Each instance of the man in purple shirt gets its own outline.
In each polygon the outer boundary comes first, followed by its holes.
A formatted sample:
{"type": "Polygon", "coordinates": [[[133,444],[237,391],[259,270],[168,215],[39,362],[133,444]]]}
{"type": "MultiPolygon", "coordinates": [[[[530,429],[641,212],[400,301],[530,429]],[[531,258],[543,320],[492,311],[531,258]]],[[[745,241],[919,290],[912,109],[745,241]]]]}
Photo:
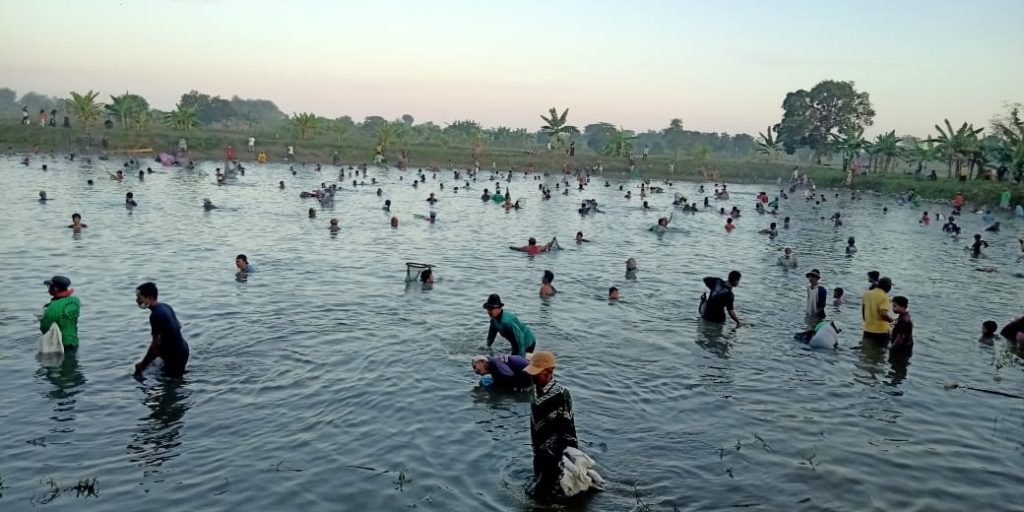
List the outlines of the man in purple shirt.
{"type": "Polygon", "coordinates": [[[481,382],[491,381],[489,386],[504,389],[526,389],[532,385],[531,377],[523,371],[530,364],[526,358],[515,355],[507,355],[493,357],[477,356],[471,361],[474,372],[482,377],[481,382]],[[486,379],[487,375],[491,379],[486,379]]]}

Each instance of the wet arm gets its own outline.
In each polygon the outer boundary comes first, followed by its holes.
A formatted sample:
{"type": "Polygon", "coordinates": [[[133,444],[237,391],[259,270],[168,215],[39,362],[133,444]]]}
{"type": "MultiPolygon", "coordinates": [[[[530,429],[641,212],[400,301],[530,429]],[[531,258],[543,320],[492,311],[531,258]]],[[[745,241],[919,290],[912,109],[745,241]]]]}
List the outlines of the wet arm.
{"type": "Polygon", "coordinates": [[[55,309],[48,304],[45,308],[43,316],[40,319],[40,331],[45,334],[58,319],[60,315],[55,309]]]}
{"type": "Polygon", "coordinates": [[[150,345],[142,361],[136,364],[136,373],[140,373],[146,369],[159,355],[160,335],[154,334],[150,345]]]}
{"type": "Polygon", "coordinates": [[[493,319],[489,325],[489,330],[487,338],[487,345],[488,347],[492,346],[496,336],[498,332],[494,324],[493,319]]]}

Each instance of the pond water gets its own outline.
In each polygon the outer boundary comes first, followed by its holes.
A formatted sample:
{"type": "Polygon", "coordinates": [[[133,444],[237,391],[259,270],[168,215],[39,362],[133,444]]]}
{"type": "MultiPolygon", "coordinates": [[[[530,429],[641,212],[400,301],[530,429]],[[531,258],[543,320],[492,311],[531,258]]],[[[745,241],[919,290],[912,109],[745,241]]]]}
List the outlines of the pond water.
{"type": "Polygon", "coordinates": [[[262,165],[218,188],[209,161],[195,171],[160,169],[143,180],[107,178],[120,162],[84,162],[42,158],[23,168],[16,159],[0,159],[0,508],[16,511],[41,506],[80,510],[195,508],[205,510],[518,510],[533,506],[522,492],[531,475],[528,396],[481,392],[468,360],[483,351],[488,324],[481,303],[494,292],[535,331],[539,346],[559,355],[558,379],[573,392],[579,436],[610,483],[608,490],[569,507],[581,510],[717,510],[913,510],[1020,509],[1019,484],[1024,467],[1024,400],[943,386],[946,381],[1013,394],[1024,394],[1021,360],[1000,340],[990,347],[976,343],[983,319],[1004,323],[1024,313],[1015,235],[1024,226],[1007,223],[981,261],[961,249],[983,223],[979,215],[964,215],[965,238],[957,243],[941,233],[941,222],[918,226],[919,211],[880,197],[832,197],[819,212],[795,195],[781,206],[794,222],[774,240],[755,233],[772,219],[752,212],[757,186],[734,185],[731,201],[746,212],[729,235],[718,213],[675,214],[672,231],[660,238],[647,231],[678,191],[700,202],[694,183],[679,183],[648,198],[654,210],[642,212],[636,182],[611,181],[542,201],[533,177],[516,176],[510,186],[525,208],[511,213],[479,199],[486,176],[455,194],[448,171],[414,190],[411,172],[373,170],[401,223],[393,230],[372,185],[354,187],[347,176],[334,204],[312,220],[298,192],[336,181],[338,170],[262,165]],[[894,279],[893,294],[908,295],[915,322],[916,351],[906,369],[890,367],[884,353],[859,349],[861,295],[873,268],[894,279]],[[185,382],[164,382],[153,370],[141,384],[129,374],[149,343],[148,314],[134,304],[134,287],[149,279],[159,284],[161,299],[175,308],[193,352],[185,382]],[[57,367],[43,366],[35,357],[39,334],[31,314],[49,299],[42,281],[55,274],[68,275],[82,302],[80,351],[57,367]],[[811,351],[792,338],[804,326],[805,270],[821,268],[826,286],[850,289],[851,303],[828,311],[848,327],[838,351],[811,351]],[[753,327],[709,329],[695,315],[704,275],[723,276],[733,268],[745,273],[736,300],[738,313],[753,327]],[[434,263],[439,280],[430,291],[404,283],[406,261],[434,263]],[[531,258],[508,247],[558,236],[564,250],[531,258]],[[794,272],[773,265],[785,245],[796,247],[802,266],[794,272]],[[541,273],[552,269],[558,296],[545,302],[538,297],[541,273]],[[243,283],[235,280],[235,254],[245,252],[256,269],[243,283]],[[438,223],[419,221],[429,191],[438,192],[438,223]],[[581,218],[576,210],[582,198],[596,198],[606,213],[581,218]],[[77,211],[89,226],[78,236],[65,227],[77,211]],[[838,229],[819,218],[841,208],[846,224],[838,229]],[[76,482],[95,478],[96,496],[74,491],[76,482]],[[640,264],[636,280],[623,278],[629,256],[640,264]],[[848,236],[856,236],[859,253],[848,258],[843,251],[848,236]],[[621,303],[607,303],[608,287],[620,287],[621,303]],[[330,235],[328,218],[339,217],[342,232],[330,235]],[[133,191],[139,207],[123,207],[125,192],[133,191]],[[577,229],[592,241],[581,246],[571,243],[577,229]],[[43,205],[34,199],[44,189],[53,200],[43,205]],[[203,211],[204,196],[221,208],[203,211]]]}

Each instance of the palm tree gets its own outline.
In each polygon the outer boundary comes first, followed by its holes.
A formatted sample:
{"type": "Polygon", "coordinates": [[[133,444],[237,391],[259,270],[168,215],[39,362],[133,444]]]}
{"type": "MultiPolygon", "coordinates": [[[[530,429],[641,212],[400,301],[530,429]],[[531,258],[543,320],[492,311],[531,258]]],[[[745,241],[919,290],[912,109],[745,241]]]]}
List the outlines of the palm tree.
{"type": "Polygon", "coordinates": [[[965,122],[958,129],[954,130],[948,119],[944,119],[946,130],[936,123],[935,128],[940,134],[927,140],[936,143],[940,155],[947,162],[948,170],[948,177],[952,177],[955,171],[958,176],[961,171],[964,161],[968,159],[970,153],[977,150],[978,146],[977,135],[983,131],[981,128],[977,129],[965,122]]]}
{"type": "Polygon", "coordinates": [[[781,144],[775,136],[778,128],[776,124],[775,126],[769,126],[766,132],[759,132],[758,137],[755,141],[758,147],[757,152],[763,154],[770,161],[774,161],[782,148],[781,144]]]}
{"type": "Polygon", "coordinates": [[[300,139],[303,140],[308,139],[309,137],[316,129],[318,122],[315,114],[307,112],[305,113],[293,114],[289,121],[289,125],[297,131],[300,139]]]}
{"type": "Polygon", "coordinates": [[[607,142],[600,152],[602,155],[612,157],[627,157],[632,153],[633,147],[633,142],[637,137],[630,132],[620,127],[608,133],[607,142]]]}
{"type": "Polygon", "coordinates": [[[870,151],[872,158],[872,163],[877,171],[888,172],[893,164],[901,153],[900,140],[896,135],[895,130],[877,136],[875,141],[872,145],[870,151]]]}
{"type": "Polygon", "coordinates": [[[578,128],[567,124],[568,107],[559,116],[556,107],[549,108],[549,116],[545,117],[544,114],[540,116],[545,123],[541,128],[541,131],[547,134],[555,143],[559,147],[564,146],[563,134],[579,134],[578,128]]]}
{"type": "Polygon", "coordinates": [[[189,133],[195,127],[200,126],[198,107],[194,105],[186,106],[179,103],[174,111],[168,112],[164,117],[165,124],[184,133],[189,133]]]}
{"type": "Polygon", "coordinates": [[[73,113],[87,133],[91,136],[90,132],[90,128],[93,122],[100,118],[102,114],[103,104],[96,101],[99,93],[91,90],[84,94],[80,94],[71,90],[71,98],[64,101],[66,106],[73,113]]]}

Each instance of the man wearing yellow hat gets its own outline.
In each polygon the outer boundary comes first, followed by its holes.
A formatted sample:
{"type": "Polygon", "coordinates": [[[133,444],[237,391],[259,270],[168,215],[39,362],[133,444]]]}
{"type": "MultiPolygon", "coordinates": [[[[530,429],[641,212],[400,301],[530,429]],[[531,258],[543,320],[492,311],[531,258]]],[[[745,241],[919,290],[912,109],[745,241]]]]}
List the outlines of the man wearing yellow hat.
{"type": "Polygon", "coordinates": [[[560,490],[559,483],[561,475],[560,462],[567,447],[578,448],[571,396],[569,391],[556,382],[554,378],[556,359],[552,352],[540,351],[534,354],[530,364],[523,370],[532,377],[535,388],[531,400],[531,438],[534,455],[534,479],[528,492],[536,499],[551,498],[560,490]]]}

